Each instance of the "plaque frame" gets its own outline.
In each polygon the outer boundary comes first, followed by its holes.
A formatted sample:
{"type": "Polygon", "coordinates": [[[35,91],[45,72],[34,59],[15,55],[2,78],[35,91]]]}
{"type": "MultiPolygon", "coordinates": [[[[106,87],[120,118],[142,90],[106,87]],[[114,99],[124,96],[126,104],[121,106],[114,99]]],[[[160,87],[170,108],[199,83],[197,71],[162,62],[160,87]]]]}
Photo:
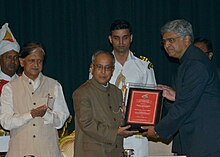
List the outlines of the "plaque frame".
{"type": "Polygon", "coordinates": [[[147,126],[151,125],[155,126],[160,120],[162,116],[163,101],[162,90],[157,89],[155,85],[143,84],[131,83],[127,83],[126,86],[126,90],[124,100],[126,108],[125,115],[124,126],[128,125],[132,125],[131,126],[129,130],[138,130],[139,132],[143,132],[143,131],[140,126],[147,126]]]}

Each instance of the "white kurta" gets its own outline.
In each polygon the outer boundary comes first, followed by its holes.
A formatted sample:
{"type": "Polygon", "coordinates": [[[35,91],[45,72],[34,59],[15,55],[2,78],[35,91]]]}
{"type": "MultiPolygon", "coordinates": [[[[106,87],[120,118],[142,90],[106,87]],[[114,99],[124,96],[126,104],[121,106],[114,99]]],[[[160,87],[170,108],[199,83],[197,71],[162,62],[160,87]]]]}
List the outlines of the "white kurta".
{"type": "Polygon", "coordinates": [[[60,155],[58,144],[58,138],[56,129],[61,128],[68,117],[69,113],[63,94],[61,85],[54,80],[46,77],[41,74],[38,77],[35,81],[30,80],[23,74],[21,77],[7,84],[3,87],[1,104],[2,106],[2,112],[1,110],[2,119],[1,123],[4,128],[11,131],[11,137],[9,149],[8,153],[8,157],[15,157],[13,156],[22,157],[25,155],[34,155],[38,157],[51,156],[61,157],[60,155]],[[48,102],[47,93],[51,93],[53,102],[52,108],[47,110],[46,114],[42,117],[31,118],[30,110],[36,106],[45,104],[48,102]],[[22,94],[24,97],[19,98],[22,94]]]}

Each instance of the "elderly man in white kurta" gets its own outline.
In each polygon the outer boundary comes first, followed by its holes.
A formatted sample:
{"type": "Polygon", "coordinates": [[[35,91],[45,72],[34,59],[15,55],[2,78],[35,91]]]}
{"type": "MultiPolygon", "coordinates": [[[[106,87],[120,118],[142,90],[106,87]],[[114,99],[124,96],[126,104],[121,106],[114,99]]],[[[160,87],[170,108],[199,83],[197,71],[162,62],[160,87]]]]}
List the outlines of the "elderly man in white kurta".
{"type": "Polygon", "coordinates": [[[61,85],[55,80],[41,74],[45,52],[39,43],[27,43],[22,49],[19,60],[21,65],[24,69],[24,71],[20,77],[10,82],[3,87],[1,100],[2,109],[1,114],[2,118],[1,123],[4,128],[10,131],[10,135],[11,137],[7,157],[23,157],[26,155],[32,155],[36,157],[61,157],[61,154],[58,143],[58,136],[57,129],[61,128],[69,115],[67,104],[66,104],[61,85]]]}

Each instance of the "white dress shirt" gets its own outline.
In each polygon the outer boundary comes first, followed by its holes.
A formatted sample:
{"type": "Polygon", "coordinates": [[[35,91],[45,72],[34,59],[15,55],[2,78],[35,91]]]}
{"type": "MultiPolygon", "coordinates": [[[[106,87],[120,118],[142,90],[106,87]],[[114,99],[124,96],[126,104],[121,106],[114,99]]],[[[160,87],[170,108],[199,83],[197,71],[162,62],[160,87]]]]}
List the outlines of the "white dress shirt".
{"type": "Polygon", "coordinates": [[[9,81],[16,79],[18,76],[19,75],[15,74],[11,77],[7,75],[0,70],[0,80],[4,80],[9,81]]]}

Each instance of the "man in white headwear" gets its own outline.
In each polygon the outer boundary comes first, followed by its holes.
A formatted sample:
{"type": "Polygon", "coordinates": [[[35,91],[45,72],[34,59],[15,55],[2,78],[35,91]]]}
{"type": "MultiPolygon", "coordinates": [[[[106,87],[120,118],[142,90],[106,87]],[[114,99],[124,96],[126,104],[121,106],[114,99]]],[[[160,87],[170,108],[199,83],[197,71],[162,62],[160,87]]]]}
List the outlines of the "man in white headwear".
{"type": "MultiPolygon", "coordinates": [[[[20,50],[20,47],[13,35],[9,27],[8,28],[8,23],[5,23],[0,30],[0,74],[0,94],[1,96],[2,87],[8,82],[18,77],[19,76],[15,73],[18,69],[19,65],[18,54],[20,50]]],[[[8,134],[5,130],[3,130],[0,125],[0,152],[6,152],[8,148],[8,144],[9,136],[5,136],[8,134]]],[[[0,106],[0,112],[1,110],[1,104],[0,106]]],[[[0,115],[0,119],[1,121],[1,117],[0,115]]]]}

